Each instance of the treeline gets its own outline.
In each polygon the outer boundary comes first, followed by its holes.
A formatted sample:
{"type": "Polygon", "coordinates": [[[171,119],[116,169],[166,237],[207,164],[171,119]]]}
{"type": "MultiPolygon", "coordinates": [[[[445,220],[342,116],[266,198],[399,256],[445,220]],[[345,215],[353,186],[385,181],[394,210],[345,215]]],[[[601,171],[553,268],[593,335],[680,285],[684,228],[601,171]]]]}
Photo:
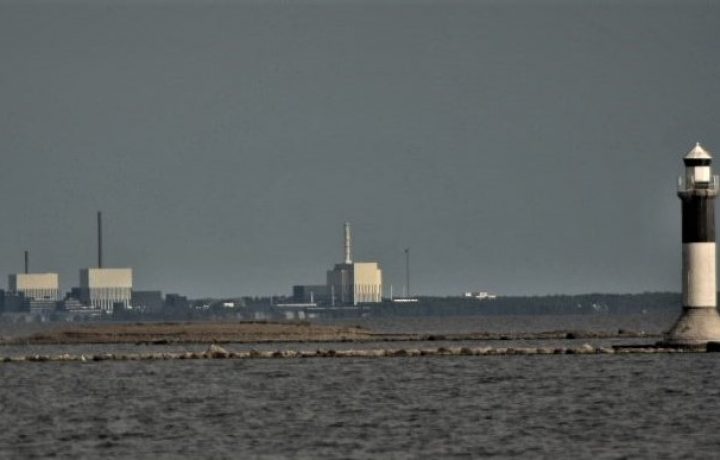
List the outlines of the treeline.
{"type": "Polygon", "coordinates": [[[680,293],[666,292],[653,292],[636,294],[599,294],[528,296],[508,296],[491,299],[480,299],[461,297],[419,297],[417,303],[395,303],[387,301],[380,305],[368,306],[368,310],[372,310],[372,315],[389,316],[456,315],[556,315],[579,314],[640,314],[664,310],[676,310],[680,308],[681,298],[680,293]]]}

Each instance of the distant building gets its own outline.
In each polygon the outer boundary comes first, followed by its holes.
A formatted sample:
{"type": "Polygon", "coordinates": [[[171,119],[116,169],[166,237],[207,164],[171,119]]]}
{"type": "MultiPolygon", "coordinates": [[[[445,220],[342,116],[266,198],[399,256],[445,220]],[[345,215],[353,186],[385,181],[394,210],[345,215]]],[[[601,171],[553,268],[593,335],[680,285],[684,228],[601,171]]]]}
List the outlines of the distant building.
{"type": "Polygon", "coordinates": [[[487,299],[495,299],[497,296],[486,291],[479,291],[475,292],[465,292],[464,295],[467,298],[474,298],[482,300],[487,299]]]}
{"type": "Polygon", "coordinates": [[[155,313],[161,311],[164,303],[162,293],[161,291],[133,291],[131,295],[131,305],[135,308],[139,308],[143,311],[155,313]]]}
{"type": "Polygon", "coordinates": [[[334,268],[327,272],[327,288],[331,304],[349,304],[356,305],[360,303],[378,303],[382,301],[382,272],[377,262],[352,262],[351,255],[351,239],[349,222],[344,224],[344,245],[345,259],[344,263],[336,264],[334,268]]]}
{"type": "Polygon", "coordinates": [[[25,312],[29,310],[26,299],[22,293],[11,293],[8,291],[0,290],[0,311],[9,313],[16,312],[25,312]]]}
{"type": "Polygon", "coordinates": [[[186,296],[182,296],[178,294],[166,294],[165,300],[164,307],[168,309],[175,310],[186,310],[190,308],[190,302],[186,296]]]}
{"type": "Polygon", "coordinates": [[[382,301],[382,272],[377,263],[373,262],[360,263],[356,262],[348,264],[336,264],[334,268],[327,272],[327,282],[331,303],[350,304],[355,305],[359,303],[377,303],[382,301]]]}
{"type": "Polygon", "coordinates": [[[298,304],[313,303],[326,303],[330,300],[328,286],[326,285],[297,285],[293,287],[293,302],[298,304]]]}
{"type": "Polygon", "coordinates": [[[85,304],[94,308],[100,309],[106,312],[112,312],[115,305],[127,308],[131,305],[133,281],[132,269],[128,268],[88,268],[80,270],[80,300],[85,304]]]}
{"type": "Polygon", "coordinates": [[[59,282],[59,277],[57,273],[21,273],[17,274],[10,274],[8,278],[8,291],[12,294],[22,294],[27,300],[45,300],[54,302],[58,300],[60,295],[59,282]]]}

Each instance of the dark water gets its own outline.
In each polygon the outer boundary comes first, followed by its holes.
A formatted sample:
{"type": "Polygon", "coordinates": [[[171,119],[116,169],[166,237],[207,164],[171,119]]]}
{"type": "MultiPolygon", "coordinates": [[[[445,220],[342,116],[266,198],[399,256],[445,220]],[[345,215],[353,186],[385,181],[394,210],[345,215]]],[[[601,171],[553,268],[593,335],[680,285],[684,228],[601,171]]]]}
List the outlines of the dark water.
{"type": "MultiPolygon", "coordinates": [[[[616,355],[479,356],[351,359],[240,360],[0,364],[0,458],[50,457],[169,458],[474,458],[483,456],[545,458],[714,458],[720,451],[720,384],[720,354],[616,355]]],[[[437,330],[448,331],[456,326],[448,323],[437,330]]]]}
{"type": "Polygon", "coordinates": [[[0,457],[154,457],[162,454],[169,457],[416,458],[499,456],[583,458],[711,458],[720,453],[719,388],[720,358],[714,354],[689,355],[446,357],[424,358],[191,361],[71,363],[31,363],[0,366],[3,387],[1,395],[0,457]]]}

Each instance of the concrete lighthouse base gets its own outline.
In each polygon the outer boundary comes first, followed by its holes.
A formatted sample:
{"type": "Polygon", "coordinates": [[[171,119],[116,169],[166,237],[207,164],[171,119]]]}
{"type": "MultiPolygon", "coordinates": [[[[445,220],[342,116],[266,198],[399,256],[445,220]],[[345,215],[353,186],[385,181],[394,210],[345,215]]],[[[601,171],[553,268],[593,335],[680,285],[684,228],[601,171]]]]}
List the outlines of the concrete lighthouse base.
{"type": "Polygon", "coordinates": [[[666,345],[680,347],[692,347],[703,346],[710,342],[720,342],[720,314],[716,308],[712,307],[684,307],[681,315],[674,325],[666,335],[662,343],[666,345]]]}

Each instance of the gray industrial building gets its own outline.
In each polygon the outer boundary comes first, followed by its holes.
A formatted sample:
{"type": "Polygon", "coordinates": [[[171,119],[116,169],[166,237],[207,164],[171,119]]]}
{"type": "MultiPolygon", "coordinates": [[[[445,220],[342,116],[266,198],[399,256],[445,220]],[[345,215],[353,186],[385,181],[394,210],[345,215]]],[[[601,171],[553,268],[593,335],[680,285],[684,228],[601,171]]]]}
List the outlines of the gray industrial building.
{"type": "Polygon", "coordinates": [[[132,291],[131,296],[131,304],[134,308],[138,308],[145,312],[156,313],[162,311],[164,303],[163,297],[161,291],[132,291]]]}
{"type": "Polygon", "coordinates": [[[295,285],[293,288],[293,302],[300,304],[321,303],[329,303],[330,299],[328,287],[327,285],[295,285]]]}

